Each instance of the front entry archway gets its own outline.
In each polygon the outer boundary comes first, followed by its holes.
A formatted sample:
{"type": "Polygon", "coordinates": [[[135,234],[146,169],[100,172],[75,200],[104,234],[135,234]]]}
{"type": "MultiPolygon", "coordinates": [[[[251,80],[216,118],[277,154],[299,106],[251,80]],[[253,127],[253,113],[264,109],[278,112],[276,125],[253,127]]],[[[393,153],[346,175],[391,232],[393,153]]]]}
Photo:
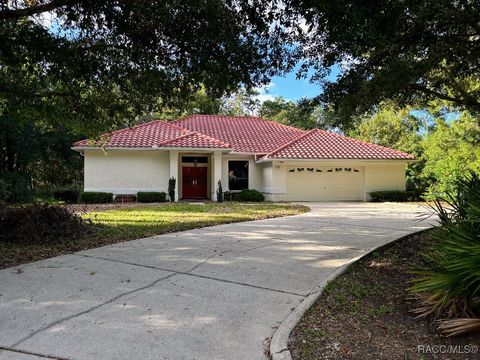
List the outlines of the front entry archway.
{"type": "Polygon", "coordinates": [[[192,199],[203,199],[207,198],[207,192],[208,188],[207,183],[207,167],[185,166],[182,169],[182,190],[183,198],[192,199]]]}

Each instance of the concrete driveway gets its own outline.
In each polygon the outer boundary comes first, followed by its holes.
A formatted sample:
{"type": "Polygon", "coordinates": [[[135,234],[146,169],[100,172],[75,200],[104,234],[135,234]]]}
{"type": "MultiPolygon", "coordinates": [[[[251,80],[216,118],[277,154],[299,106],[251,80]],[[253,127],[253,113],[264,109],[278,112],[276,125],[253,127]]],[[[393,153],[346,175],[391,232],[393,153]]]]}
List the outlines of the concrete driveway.
{"type": "Polygon", "coordinates": [[[417,217],[426,210],[416,205],[359,203],[310,203],[311,212],[303,215],[219,226],[147,238],[81,252],[0,271],[0,349],[0,359],[30,360],[47,358],[120,360],[175,359],[266,359],[267,342],[278,326],[290,313],[324,278],[338,267],[373,247],[430,226],[434,220],[419,222],[417,217]]]}

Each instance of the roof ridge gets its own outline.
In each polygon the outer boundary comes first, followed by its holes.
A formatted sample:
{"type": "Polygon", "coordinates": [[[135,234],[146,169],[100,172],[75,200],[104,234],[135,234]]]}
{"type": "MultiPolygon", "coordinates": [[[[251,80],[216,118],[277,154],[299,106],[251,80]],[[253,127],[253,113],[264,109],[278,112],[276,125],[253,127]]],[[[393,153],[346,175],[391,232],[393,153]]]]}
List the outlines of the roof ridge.
{"type": "Polygon", "coordinates": [[[201,136],[207,139],[208,140],[214,141],[223,145],[231,146],[230,144],[221,140],[202,133],[197,131],[192,131],[192,132],[201,136]]]}
{"type": "MultiPolygon", "coordinates": [[[[297,131],[299,130],[302,131],[307,131],[293,126],[280,123],[273,120],[268,119],[266,118],[260,117],[258,118],[266,122],[268,122],[277,125],[278,125],[282,127],[293,129],[297,131]]],[[[310,131],[309,129],[307,132],[310,131]]],[[[312,130],[314,130],[313,128],[312,130]]]]}
{"type": "Polygon", "coordinates": [[[171,142],[179,140],[189,136],[193,134],[191,133],[187,133],[182,135],[181,135],[173,139],[169,139],[161,142],[157,144],[158,147],[162,147],[162,146],[167,144],[171,142]]]}
{"type": "Polygon", "coordinates": [[[160,119],[155,119],[157,120],[153,120],[143,123],[137,124],[131,127],[128,127],[111,131],[112,132],[106,132],[101,135],[108,135],[121,132],[131,130],[149,125],[154,123],[161,122],[167,123],[168,122],[160,119]]]}
{"type": "MultiPolygon", "coordinates": [[[[206,140],[214,142],[220,145],[224,145],[230,147],[231,147],[231,145],[218,139],[209,136],[205,134],[201,133],[197,131],[193,131],[186,129],[185,130],[189,132],[173,139],[170,139],[162,142],[157,145],[157,146],[161,147],[168,144],[185,138],[190,136],[197,135],[206,139],[206,140]]],[[[180,128],[182,127],[176,126],[180,128]]]]}
{"type": "Polygon", "coordinates": [[[236,118],[247,118],[254,119],[270,123],[276,125],[274,126],[278,126],[291,129],[297,131],[302,131],[302,129],[297,128],[293,126],[280,123],[275,121],[261,116],[247,115],[232,115],[212,114],[191,114],[182,117],[173,121],[174,123],[179,122],[187,119],[187,118],[203,116],[204,117],[213,117],[236,118]]]}
{"type": "Polygon", "coordinates": [[[280,151],[293,144],[307,136],[319,129],[314,128],[314,129],[309,130],[297,137],[280,146],[264,156],[264,158],[267,158],[275,153],[280,151]]]}
{"type": "Polygon", "coordinates": [[[193,131],[186,128],[180,126],[174,123],[178,120],[171,121],[167,120],[162,120],[160,119],[156,121],[162,122],[169,125],[177,128],[183,131],[185,131],[189,133],[193,131]]]}

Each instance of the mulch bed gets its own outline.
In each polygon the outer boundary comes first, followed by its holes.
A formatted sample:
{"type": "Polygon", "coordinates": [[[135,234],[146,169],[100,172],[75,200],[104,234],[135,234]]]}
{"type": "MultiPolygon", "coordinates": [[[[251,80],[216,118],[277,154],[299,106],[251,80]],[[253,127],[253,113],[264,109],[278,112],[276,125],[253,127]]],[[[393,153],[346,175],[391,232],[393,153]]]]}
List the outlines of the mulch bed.
{"type": "Polygon", "coordinates": [[[308,310],[291,335],[289,348],[294,359],[304,360],[315,359],[457,359],[480,359],[480,354],[466,354],[466,345],[480,346],[480,333],[447,338],[435,328],[435,322],[431,319],[415,319],[411,311],[417,304],[408,293],[409,281],[413,278],[412,271],[428,265],[420,253],[430,242],[428,232],[414,235],[400,242],[395,243],[366,257],[353,266],[347,273],[328,285],[326,289],[314,306],[308,310]],[[446,347],[436,348],[432,345],[458,345],[457,354],[445,353],[446,347]]]}

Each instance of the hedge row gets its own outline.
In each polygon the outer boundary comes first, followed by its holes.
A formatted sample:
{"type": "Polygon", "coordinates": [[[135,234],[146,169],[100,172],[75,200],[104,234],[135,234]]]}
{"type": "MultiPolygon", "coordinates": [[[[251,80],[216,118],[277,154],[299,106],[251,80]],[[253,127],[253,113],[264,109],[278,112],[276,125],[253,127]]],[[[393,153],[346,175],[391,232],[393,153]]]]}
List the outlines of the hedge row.
{"type": "Polygon", "coordinates": [[[109,203],[113,202],[113,193],[103,192],[81,192],[79,198],[79,202],[82,203],[92,204],[101,203],[109,203]]]}
{"type": "MultiPolygon", "coordinates": [[[[103,192],[81,192],[80,190],[73,188],[60,188],[53,191],[53,197],[57,200],[64,201],[67,203],[84,203],[88,204],[103,203],[110,203],[114,201],[114,197],[113,193],[103,192]]],[[[260,192],[256,190],[250,190],[246,189],[236,193],[226,192],[224,194],[224,199],[228,201],[261,202],[265,201],[264,195],[260,192]]],[[[167,202],[167,194],[164,192],[139,192],[132,197],[138,202],[142,203],[167,202]]]]}
{"type": "MultiPolygon", "coordinates": [[[[93,204],[96,203],[112,203],[114,198],[113,193],[103,192],[80,192],[78,196],[77,196],[72,192],[63,191],[65,192],[58,193],[56,199],[61,200],[68,202],[76,202],[75,197],[81,203],[93,204]]],[[[138,192],[136,196],[134,194],[133,197],[137,201],[142,203],[165,202],[167,196],[165,192],[138,192]]]]}
{"type": "Polygon", "coordinates": [[[421,194],[417,191],[377,191],[369,193],[370,197],[370,201],[375,202],[398,202],[417,201],[421,199],[421,194]]]}
{"type": "Polygon", "coordinates": [[[224,193],[224,199],[227,201],[231,201],[252,202],[261,202],[265,201],[265,199],[264,195],[260,192],[256,190],[250,189],[245,189],[243,190],[235,193],[229,192],[228,191],[224,193]]]}
{"type": "Polygon", "coordinates": [[[167,194],[164,192],[138,192],[137,195],[137,201],[139,202],[146,203],[161,202],[165,202],[167,194]]]}

